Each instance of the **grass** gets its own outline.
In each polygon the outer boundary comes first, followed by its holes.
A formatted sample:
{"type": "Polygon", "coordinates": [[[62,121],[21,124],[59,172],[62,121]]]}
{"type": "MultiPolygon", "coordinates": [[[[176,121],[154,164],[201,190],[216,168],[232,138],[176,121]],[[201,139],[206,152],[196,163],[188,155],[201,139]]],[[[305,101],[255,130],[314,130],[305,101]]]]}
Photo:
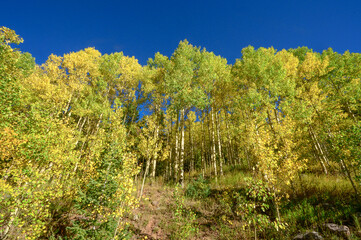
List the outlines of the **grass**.
{"type": "MultiPolygon", "coordinates": [[[[193,239],[234,239],[238,238],[245,239],[254,239],[256,233],[257,239],[291,239],[300,232],[308,230],[317,230],[326,239],[341,239],[333,235],[325,229],[324,224],[328,222],[346,225],[351,229],[353,239],[360,239],[359,233],[361,229],[361,207],[354,195],[353,187],[348,180],[341,175],[326,175],[318,173],[312,173],[302,174],[300,178],[296,178],[290,186],[285,186],[280,190],[284,193],[288,193],[290,197],[282,199],[280,203],[281,220],[288,225],[283,229],[277,231],[269,225],[257,226],[256,232],[253,226],[248,224],[250,213],[257,218],[257,213],[269,217],[270,221],[274,221],[275,217],[272,202],[263,202],[270,205],[270,209],[262,212],[258,207],[260,203],[252,202],[247,194],[247,178],[253,177],[253,173],[238,166],[234,167],[228,166],[224,168],[224,176],[218,178],[217,182],[207,172],[204,180],[200,180],[199,173],[195,172],[186,175],[185,189],[179,193],[184,195],[184,210],[194,213],[193,225],[187,225],[187,215],[175,222],[173,214],[175,207],[172,195],[175,186],[166,184],[159,178],[151,184],[147,184],[145,197],[150,199],[144,202],[143,210],[148,219],[155,218],[159,224],[154,226],[153,231],[161,233],[169,238],[177,239],[173,232],[179,230],[181,226],[191,231],[194,226],[198,229],[197,234],[193,234],[193,239]],[[253,203],[258,208],[253,212],[247,213],[245,202],[253,203]],[[158,206],[152,206],[152,203],[161,197],[163,199],[159,207],[163,209],[161,212],[157,210],[158,206]],[[192,188],[191,193],[186,194],[186,188],[192,188]],[[206,192],[209,186],[210,192],[206,192]],[[152,208],[151,212],[146,208],[152,208]]],[[[148,223],[141,225],[145,227],[148,223]]],[[[149,232],[147,236],[152,236],[149,232]]]]}
{"type": "Polygon", "coordinates": [[[251,177],[252,175],[250,172],[243,169],[239,166],[225,166],[223,170],[224,170],[224,175],[222,176],[218,176],[218,181],[216,181],[213,177],[210,184],[213,189],[217,189],[234,188],[238,189],[246,186],[245,183],[244,179],[247,177],[251,177]]]}
{"type": "MultiPolygon", "coordinates": [[[[293,184],[295,188],[294,192],[298,194],[303,194],[307,197],[317,194],[327,194],[327,195],[339,198],[343,198],[346,196],[354,196],[354,190],[351,184],[348,180],[341,176],[325,175],[324,174],[320,175],[311,174],[301,174],[301,181],[295,181],[295,184],[293,184]]],[[[288,189],[289,191],[293,189],[288,189]]],[[[299,195],[295,197],[300,197],[299,195]]]]}

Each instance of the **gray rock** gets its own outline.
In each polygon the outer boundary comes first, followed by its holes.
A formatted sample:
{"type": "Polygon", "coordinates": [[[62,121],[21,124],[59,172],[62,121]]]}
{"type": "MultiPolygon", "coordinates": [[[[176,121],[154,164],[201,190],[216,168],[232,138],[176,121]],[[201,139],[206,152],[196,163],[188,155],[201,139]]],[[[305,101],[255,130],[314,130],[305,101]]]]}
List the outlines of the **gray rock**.
{"type": "Polygon", "coordinates": [[[335,223],[328,223],[324,225],[328,230],[339,235],[341,235],[348,238],[351,234],[349,228],[347,226],[334,224],[335,223]]]}
{"type": "Polygon", "coordinates": [[[323,237],[317,232],[313,231],[309,231],[309,232],[299,234],[294,237],[293,240],[323,240],[323,237]]]}
{"type": "Polygon", "coordinates": [[[133,220],[136,221],[140,220],[139,219],[139,216],[136,214],[133,215],[133,220]]]}

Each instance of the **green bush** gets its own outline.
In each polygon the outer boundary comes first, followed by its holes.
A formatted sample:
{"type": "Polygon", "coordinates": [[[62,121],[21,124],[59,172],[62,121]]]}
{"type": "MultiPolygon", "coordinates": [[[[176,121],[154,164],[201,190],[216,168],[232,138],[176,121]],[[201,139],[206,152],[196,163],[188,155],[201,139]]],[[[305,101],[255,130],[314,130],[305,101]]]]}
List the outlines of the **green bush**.
{"type": "Polygon", "coordinates": [[[196,199],[200,199],[205,198],[209,196],[211,191],[209,181],[202,176],[204,175],[200,175],[197,179],[193,180],[187,187],[185,193],[186,196],[192,198],[196,199]]]}

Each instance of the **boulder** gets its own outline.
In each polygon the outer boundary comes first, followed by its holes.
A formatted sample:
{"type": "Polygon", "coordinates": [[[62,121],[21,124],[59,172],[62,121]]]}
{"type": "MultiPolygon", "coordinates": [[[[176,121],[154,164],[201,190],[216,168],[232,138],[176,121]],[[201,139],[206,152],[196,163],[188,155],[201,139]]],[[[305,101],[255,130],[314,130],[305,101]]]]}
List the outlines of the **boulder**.
{"type": "Polygon", "coordinates": [[[324,225],[329,231],[336,234],[347,238],[350,237],[351,234],[349,229],[348,227],[344,225],[340,225],[332,223],[328,223],[324,225]]]}
{"type": "Polygon", "coordinates": [[[312,231],[308,231],[310,232],[302,233],[301,233],[297,235],[292,239],[294,240],[323,240],[323,238],[318,232],[312,231]]]}

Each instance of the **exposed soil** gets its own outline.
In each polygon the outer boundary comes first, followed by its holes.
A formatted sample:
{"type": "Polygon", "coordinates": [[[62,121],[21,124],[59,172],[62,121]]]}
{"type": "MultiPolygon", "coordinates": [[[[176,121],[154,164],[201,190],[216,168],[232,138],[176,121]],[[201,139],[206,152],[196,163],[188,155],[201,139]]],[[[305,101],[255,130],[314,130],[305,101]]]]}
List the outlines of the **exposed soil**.
{"type": "MultiPolygon", "coordinates": [[[[172,233],[177,227],[174,223],[173,218],[174,207],[173,198],[173,189],[169,187],[156,185],[147,185],[144,190],[143,197],[138,208],[133,212],[133,216],[129,219],[134,235],[132,239],[171,239],[172,233]]],[[[220,235],[220,227],[218,221],[219,221],[221,212],[220,207],[214,204],[206,204],[205,201],[194,201],[188,198],[186,202],[186,207],[190,209],[196,214],[197,218],[198,232],[196,237],[192,239],[203,239],[207,240],[222,239],[231,239],[220,235]]],[[[240,222],[232,220],[232,225],[228,224],[228,229],[241,229],[240,222]]],[[[242,237],[236,234],[234,239],[242,239],[242,237]]]]}
{"type": "Polygon", "coordinates": [[[130,224],[132,225],[132,229],[134,233],[133,239],[169,239],[170,235],[171,234],[166,232],[167,227],[167,223],[172,217],[172,213],[170,207],[172,199],[172,191],[163,188],[163,187],[147,185],[144,190],[143,197],[140,203],[140,206],[133,213],[132,219],[130,219],[130,224]]]}

